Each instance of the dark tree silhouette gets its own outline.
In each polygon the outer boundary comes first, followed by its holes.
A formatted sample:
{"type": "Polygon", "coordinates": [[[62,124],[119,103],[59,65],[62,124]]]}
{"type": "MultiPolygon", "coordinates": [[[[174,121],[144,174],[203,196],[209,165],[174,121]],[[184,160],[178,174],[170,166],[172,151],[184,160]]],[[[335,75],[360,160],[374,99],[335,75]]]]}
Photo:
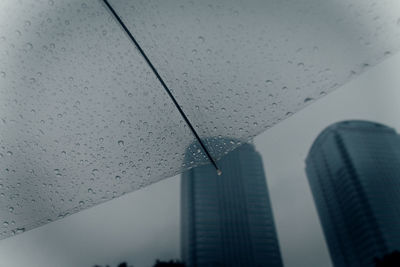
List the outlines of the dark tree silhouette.
{"type": "Polygon", "coordinates": [[[391,253],[385,255],[381,258],[376,258],[374,259],[376,267],[399,267],[400,265],[400,251],[396,250],[391,253]]]}
{"type": "Polygon", "coordinates": [[[157,259],[153,267],[185,267],[185,264],[177,260],[163,261],[157,259]]]}

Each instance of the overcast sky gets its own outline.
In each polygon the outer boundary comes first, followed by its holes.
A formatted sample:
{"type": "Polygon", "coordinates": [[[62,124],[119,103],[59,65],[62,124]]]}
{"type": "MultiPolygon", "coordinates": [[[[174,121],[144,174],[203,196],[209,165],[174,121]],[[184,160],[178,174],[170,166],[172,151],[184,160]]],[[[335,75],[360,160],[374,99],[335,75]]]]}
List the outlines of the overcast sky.
{"type": "MultiPolygon", "coordinates": [[[[400,103],[400,77],[398,73],[400,66],[400,54],[397,54],[344,86],[277,125],[255,139],[256,147],[263,157],[283,259],[286,267],[313,266],[332,266],[304,171],[304,160],[312,142],[325,127],[334,122],[347,119],[366,119],[380,122],[400,130],[400,122],[398,118],[400,103]]],[[[85,267],[97,264],[109,264],[114,265],[125,260],[137,267],[150,266],[156,258],[167,259],[180,257],[179,230],[180,202],[180,177],[176,176],[162,181],[143,189],[70,216],[57,222],[51,223],[17,236],[0,241],[0,267],[29,267],[85,267]]]]}

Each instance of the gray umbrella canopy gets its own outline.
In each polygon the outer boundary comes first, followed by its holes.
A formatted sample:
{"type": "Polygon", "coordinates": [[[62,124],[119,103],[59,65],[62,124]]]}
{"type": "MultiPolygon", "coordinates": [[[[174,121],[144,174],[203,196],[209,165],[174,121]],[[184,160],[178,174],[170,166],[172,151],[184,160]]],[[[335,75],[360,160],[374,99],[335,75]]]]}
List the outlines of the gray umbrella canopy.
{"type": "MultiPolygon", "coordinates": [[[[0,8],[0,238],[8,237],[129,192],[209,161],[203,150],[194,135],[151,69],[105,4],[101,1],[31,0],[1,0],[0,8]],[[188,146],[192,157],[185,157],[188,146]]],[[[108,0],[143,49],[204,143],[212,158],[216,160],[236,147],[334,89],[396,51],[400,46],[400,3],[396,0],[352,0],[321,1],[317,0],[249,0],[199,1],[165,0],[148,1],[108,0]],[[212,140],[222,138],[228,141],[216,142],[212,140]]]]}

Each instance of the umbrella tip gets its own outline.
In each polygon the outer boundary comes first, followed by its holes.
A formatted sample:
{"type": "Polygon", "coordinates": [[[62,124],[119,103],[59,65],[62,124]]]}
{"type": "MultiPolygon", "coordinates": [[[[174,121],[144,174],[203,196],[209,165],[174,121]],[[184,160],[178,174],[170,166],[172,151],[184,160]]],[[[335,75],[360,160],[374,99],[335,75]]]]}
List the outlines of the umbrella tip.
{"type": "Polygon", "coordinates": [[[219,169],[217,169],[217,175],[220,176],[222,175],[222,171],[219,169]]]}

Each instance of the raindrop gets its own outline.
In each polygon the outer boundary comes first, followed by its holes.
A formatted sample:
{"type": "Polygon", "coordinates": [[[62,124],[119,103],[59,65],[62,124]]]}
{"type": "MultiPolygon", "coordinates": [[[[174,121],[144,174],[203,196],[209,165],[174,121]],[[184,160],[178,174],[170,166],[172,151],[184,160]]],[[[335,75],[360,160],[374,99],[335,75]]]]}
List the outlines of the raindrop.
{"type": "Polygon", "coordinates": [[[205,38],[203,36],[199,36],[198,38],[203,44],[205,42],[205,38]]]}
{"type": "Polygon", "coordinates": [[[6,221],[4,221],[3,224],[3,226],[8,226],[10,224],[6,221]]]}
{"type": "Polygon", "coordinates": [[[25,228],[17,228],[15,232],[16,234],[20,234],[24,232],[25,232],[25,228]]]}
{"type": "Polygon", "coordinates": [[[10,156],[14,155],[13,154],[12,151],[7,151],[7,155],[10,156]]]}
{"type": "Polygon", "coordinates": [[[351,69],[349,76],[350,77],[352,77],[356,75],[358,73],[356,71],[352,70],[351,69]]]}
{"type": "Polygon", "coordinates": [[[5,78],[6,77],[6,73],[4,72],[0,72],[0,77],[5,78]]]}
{"type": "Polygon", "coordinates": [[[88,191],[88,193],[93,193],[93,189],[91,188],[89,188],[88,191]]]}
{"type": "Polygon", "coordinates": [[[124,141],[123,140],[119,140],[118,143],[119,146],[123,147],[124,145],[124,141]]]}
{"type": "Polygon", "coordinates": [[[120,180],[121,178],[121,177],[117,175],[118,176],[115,176],[116,181],[117,180],[120,180]]]}
{"type": "Polygon", "coordinates": [[[28,51],[29,50],[33,49],[33,45],[32,44],[28,42],[29,43],[26,43],[25,47],[28,51]]]}
{"type": "Polygon", "coordinates": [[[313,98],[309,97],[308,97],[304,99],[304,103],[307,103],[313,101],[311,100],[315,100],[313,98]]]}
{"type": "Polygon", "coordinates": [[[271,80],[266,80],[266,83],[268,86],[273,84],[273,81],[271,80]]]}
{"type": "Polygon", "coordinates": [[[13,207],[9,207],[9,212],[13,213],[12,212],[14,211],[14,208],[13,207]]]}

